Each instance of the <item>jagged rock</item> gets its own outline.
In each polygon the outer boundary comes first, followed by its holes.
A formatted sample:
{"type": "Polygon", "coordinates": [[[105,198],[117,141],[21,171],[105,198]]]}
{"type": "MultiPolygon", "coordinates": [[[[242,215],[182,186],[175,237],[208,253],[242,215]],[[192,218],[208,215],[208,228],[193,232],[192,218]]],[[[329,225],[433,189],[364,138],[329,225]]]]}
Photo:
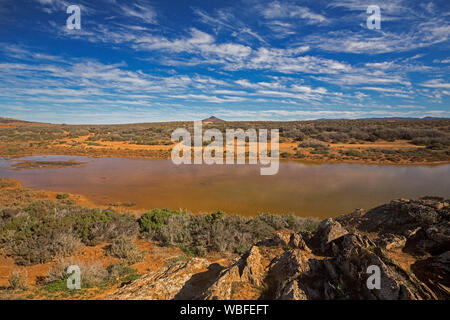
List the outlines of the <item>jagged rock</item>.
{"type": "Polygon", "coordinates": [[[343,228],[339,222],[335,221],[331,218],[330,218],[321,222],[314,236],[316,245],[318,243],[322,252],[326,252],[329,246],[330,242],[348,233],[348,231],[343,228]]]}
{"type": "Polygon", "coordinates": [[[301,249],[308,252],[311,252],[311,250],[307,245],[303,238],[302,234],[300,233],[293,233],[290,238],[289,242],[289,246],[290,246],[294,248],[301,249]]]}
{"type": "MultiPolygon", "coordinates": [[[[254,295],[257,288],[262,286],[265,272],[262,260],[263,259],[257,246],[253,246],[243,257],[230,267],[222,271],[215,282],[203,293],[202,298],[209,300],[214,299],[226,300],[235,298],[235,292],[237,288],[242,291],[247,290],[249,295],[254,295]]],[[[248,298],[246,296],[242,298],[248,298]]]]}
{"type": "Polygon", "coordinates": [[[332,241],[335,257],[321,260],[313,258],[308,259],[298,250],[291,250],[284,253],[271,264],[267,280],[274,290],[273,298],[278,299],[370,299],[394,300],[399,299],[424,299],[435,298],[432,292],[412,275],[405,272],[386,255],[380,250],[371,251],[375,244],[363,234],[347,234],[332,241]],[[372,265],[380,267],[381,289],[368,289],[367,284],[368,275],[366,269],[372,265]]]}
{"type": "Polygon", "coordinates": [[[299,297],[303,300],[307,300],[307,294],[301,287],[300,289],[297,279],[300,274],[304,274],[310,272],[310,265],[308,259],[302,254],[300,250],[291,250],[286,252],[276,259],[274,261],[271,266],[268,276],[268,281],[274,289],[274,299],[295,299],[299,297]]]}
{"type": "Polygon", "coordinates": [[[355,209],[353,212],[348,214],[337,217],[333,220],[340,223],[347,231],[352,231],[356,230],[358,226],[361,222],[362,218],[366,212],[362,209],[355,209]]]}
{"type": "Polygon", "coordinates": [[[440,219],[440,214],[436,209],[435,202],[429,202],[432,200],[421,200],[413,201],[401,199],[390,201],[389,204],[381,206],[371,210],[365,214],[360,222],[360,230],[388,233],[404,235],[420,227],[425,228],[430,225],[438,223],[440,219]]]}
{"type": "Polygon", "coordinates": [[[425,283],[436,292],[438,296],[442,299],[450,299],[450,250],[437,256],[422,260],[418,261],[410,267],[418,278],[425,283]]]}
{"type": "Polygon", "coordinates": [[[437,197],[427,196],[428,197],[423,197],[419,199],[419,201],[426,205],[433,207],[437,210],[440,210],[444,208],[449,206],[449,201],[441,197],[437,197]]]}
{"type": "MultiPolygon", "coordinates": [[[[383,238],[390,237],[394,240],[386,242],[392,242],[393,247],[397,246],[402,246],[403,238],[406,238],[405,247],[404,251],[417,256],[425,256],[429,254],[435,255],[450,250],[450,214],[449,201],[439,197],[424,197],[418,200],[398,199],[392,201],[388,204],[380,206],[369,211],[366,214],[360,215],[354,213],[342,216],[336,219],[339,222],[347,229],[375,233],[381,238],[377,241],[383,245],[383,238]]],[[[387,243],[387,249],[390,249],[389,243],[387,243]]]]}
{"type": "Polygon", "coordinates": [[[286,230],[277,233],[274,238],[259,242],[228,268],[214,268],[205,259],[194,259],[167,267],[143,277],[117,290],[111,297],[121,299],[292,299],[298,300],[315,299],[381,299],[386,300],[409,299],[450,299],[450,215],[448,201],[438,197],[426,197],[418,200],[399,199],[365,212],[361,210],[333,219],[324,220],[314,233],[296,233],[286,230]],[[381,289],[369,289],[366,282],[371,274],[367,271],[370,266],[379,266],[381,289]]]}
{"type": "Polygon", "coordinates": [[[280,292],[277,298],[280,300],[307,300],[307,296],[303,290],[299,289],[298,284],[298,282],[294,280],[294,281],[289,282],[280,292]]]}
{"type": "Polygon", "coordinates": [[[404,247],[406,242],[406,237],[392,234],[386,234],[381,236],[377,243],[379,246],[385,248],[386,250],[390,250],[394,248],[397,248],[404,247]]]}
{"type": "Polygon", "coordinates": [[[450,221],[446,221],[436,225],[434,225],[426,229],[425,232],[429,240],[434,242],[435,244],[431,250],[435,251],[437,250],[441,252],[450,250],[450,221]]]}
{"type": "Polygon", "coordinates": [[[285,246],[289,245],[290,240],[291,236],[291,232],[284,231],[280,231],[278,232],[277,232],[272,240],[273,244],[278,245],[285,246]]]}
{"type": "Polygon", "coordinates": [[[426,256],[427,254],[438,255],[446,251],[450,250],[450,221],[446,221],[441,223],[429,226],[425,229],[421,228],[416,232],[412,235],[409,236],[405,245],[405,251],[413,254],[418,255],[426,256]]]}
{"type": "MultiPolygon", "coordinates": [[[[145,275],[138,279],[123,287],[118,289],[107,297],[108,299],[131,300],[167,300],[174,299],[182,290],[191,278],[196,274],[206,271],[210,263],[207,259],[194,258],[189,260],[176,263],[172,265],[166,266],[159,270],[145,275]]],[[[192,296],[199,293],[197,292],[191,294],[192,296]]]]}
{"type": "MultiPolygon", "coordinates": [[[[340,255],[333,262],[341,276],[342,282],[338,284],[351,292],[350,296],[357,299],[378,299],[382,300],[429,299],[433,294],[414,277],[403,270],[393,261],[379,249],[372,251],[370,246],[365,248],[357,245],[352,248],[348,248],[340,255]],[[381,272],[381,285],[380,289],[369,289],[367,285],[367,280],[369,276],[367,272],[369,266],[377,266],[381,272]]],[[[352,245],[357,242],[351,241],[352,245]]]]}
{"type": "Polygon", "coordinates": [[[308,252],[312,252],[308,246],[303,238],[303,237],[302,233],[296,233],[287,231],[283,231],[277,232],[274,237],[267,242],[260,242],[259,244],[264,245],[262,244],[269,243],[272,245],[279,245],[279,246],[295,248],[304,250],[308,252]]]}
{"type": "Polygon", "coordinates": [[[360,253],[362,249],[375,248],[375,243],[366,236],[360,233],[353,233],[347,234],[335,240],[331,244],[332,252],[334,256],[342,255],[346,257],[350,256],[354,252],[360,253]]]}

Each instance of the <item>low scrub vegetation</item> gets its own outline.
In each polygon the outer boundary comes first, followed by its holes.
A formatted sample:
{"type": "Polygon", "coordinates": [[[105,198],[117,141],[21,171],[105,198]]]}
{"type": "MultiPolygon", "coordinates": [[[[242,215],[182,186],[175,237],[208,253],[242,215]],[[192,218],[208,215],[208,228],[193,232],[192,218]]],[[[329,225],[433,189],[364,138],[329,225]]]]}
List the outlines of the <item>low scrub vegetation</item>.
{"type": "Polygon", "coordinates": [[[67,288],[67,281],[70,275],[67,271],[69,266],[75,265],[80,268],[81,283],[80,284],[82,293],[86,289],[94,287],[107,287],[115,283],[119,282],[123,283],[137,279],[139,276],[138,271],[124,264],[111,264],[105,268],[101,263],[95,262],[84,262],[72,259],[61,259],[51,268],[46,276],[42,277],[37,281],[47,293],[56,294],[60,293],[73,295],[74,294],[79,294],[78,290],[73,291],[67,288]]]}
{"type": "Polygon", "coordinates": [[[81,283],[82,287],[91,287],[99,285],[107,281],[108,279],[108,272],[101,263],[97,262],[88,263],[72,259],[61,259],[49,271],[46,277],[41,280],[41,284],[44,284],[46,288],[50,291],[54,290],[57,291],[59,287],[63,287],[67,290],[67,280],[70,275],[67,271],[69,266],[77,265],[80,269],[81,283]]]}
{"type": "MultiPolygon", "coordinates": [[[[280,135],[280,142],[287,141],[294,141],[303,143],[302,148],[309,148],[309,155],[314,159],[321,159],[346,160],[341,155],[330,152],[329,146],[333,144],[362,144],[399,141],[427,148],[430,152],[420,154],[420,159],[404,154],[390,160],[385,157],[377,160],[390,162],[407,161],[447,161],[450,153],[450,124],[448,119],[426,119],[422,120],[328,120],[280,122],[270,121],[221,122],[204,124],[203,129],[217,129],[224,133],[226,129],[279,129],[280,135]]],[[[0,127],[0,154],[6,156],[16,156],[28,154],[72,154],[92,156],[105,155],[159,158],[166,158],[170,156],[170,151],[164,148],[152,150],[138,149],[128,149],[127,144],[154,146],[165,146],[174,144],[170,138],[173,131],[178,128],[185,128],[193,134],[193,122],[169,122],[167,123],[144,123],[121,125],[56,125],[33,123],[24,123],[20,126],[0,127]],[[120,148],[107,147],[108,142],[120,142],[120,148]]],[[[286,152],[282,155],[287,158],[298,158],[295,153],[286,152]]],[[[363,154],[359,156],[350,156],[362,160],[372,159],[363,154]]]]}
{"type": "Polygon", "coordinates": [[[140,251],[135,243],[134,243],[132,238],[124,236],[121,236],[111,241],[113,242],[108,246],[106,250],[108,255],[121,259],[125,262],[130,265],[143,260],[146,252],[140,251]]]}
{"type": "Polygon", "coordinates": [[[19,270],[15,270],[9,275],[8,280],[9,284],[9,288],[13,290],[27,290],[28,288],[28,274],[26,270],[21,271],[19,270]]]}
{"type": "Polygon", "coordinates": [[[0,254],[12,257],[16,264],[25,266],[52,261],[73,255],[81,245],[92,246],[103,243],[109,243],[105,248],[106,254],[120,259],[122,264],[131,265],[142,260],[145,253],[139,250],[135,242],[136,237],[158,241],[163,245],[180,247],[188,255],[203,255],[211,251],[243,253],[255,242],[273,236],[277,230],[284,229],[312,231],[319,221],[311,218],[302,218],[291,215],[276,215],[264,214],[251,218],[225,214],[219,211],[209,214],[191,214],[184,211],[175,211],[167,209],[155,209],[145,213],[138,219],[131,215],[119,213],[113,210],[88,209],[56,200],[39,200],[21,208],[0,208],[0,254]]]}
{"type": "Polygon", "coordinates": [[[16,263],[20,265],[28,265],[48,262],[55,258],[67,256],[71,254],[78,248],[80,244],[93,245],[119,238],[121,236],[134,236],[138,234],[138,224],[134,218],[126,214],[120,214],[111,210],[88,209],[49,201],[37,201],[22,209],[14,209],[6,208],[0,209],[0,249],[9,256],[13,257],[16,263]]]}
{"type": "Polygon", "coordinates": [[[233,215],[227,215],[219,211],[211,214],[193,214],[165,209],[150,212],[143,215],[139,221],[142,233],[153,240],[161,241],[165,245],[181,247],[186,254],[203,255],[210,251],[243,253],[255,242],[273,236],[278,229],[290,229],[296,231],[313,231],[318,223],[318,219],[308,218],[302,218],[291,215],[276,215],[264,214],[251,218],[233,215]]]}

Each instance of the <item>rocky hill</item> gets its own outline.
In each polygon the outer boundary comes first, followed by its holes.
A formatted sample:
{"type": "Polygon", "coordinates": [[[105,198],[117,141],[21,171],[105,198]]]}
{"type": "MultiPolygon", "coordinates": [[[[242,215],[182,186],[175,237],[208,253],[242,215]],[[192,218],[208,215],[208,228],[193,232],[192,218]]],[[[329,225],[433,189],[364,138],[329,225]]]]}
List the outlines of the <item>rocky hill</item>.
{"type": "Polygon", "coordinates": [[[225,122],[225,120],[223,120],[214,116],[211,116],[211,117],[201,120],[206,123],[222,122],[225,122]]]}
{"type": "Polygon", "coordinates": [[[108,299],[293,299],[297,300],[322,299],[386,299],[390,300],[405,299],[450,299],[450,213],[449,200],[436,197],[426,197],[418,200],[399,199],[366,212],[361,210],[333,219],[324,220],[316,231],[295,233],[287,230],[280,231],[274,238],[261,241],[230,265],[225,266],[202,258],[195,258],[170,264],[121,287],[109,294],[108,299]],[[380,268],[381,289],[368,289],[367,282],[369,276],[368,267],[373,265],[380,268]]]}

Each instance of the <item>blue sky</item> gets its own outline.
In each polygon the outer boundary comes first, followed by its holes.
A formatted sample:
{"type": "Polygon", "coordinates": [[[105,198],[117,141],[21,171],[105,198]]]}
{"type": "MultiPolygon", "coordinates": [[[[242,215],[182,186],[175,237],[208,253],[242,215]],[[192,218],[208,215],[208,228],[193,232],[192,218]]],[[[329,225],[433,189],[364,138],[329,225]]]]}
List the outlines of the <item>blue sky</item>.
{"type": "Polygon", "coordinates": [[[0,0],[0,116],[56,123],[119,123],[153,121],[194,120],[214,115],[227,120],[293,120],[334,118],[450,116],[450,41],[450,0],[415,1],[379,0],[231,1],[179,1],[59,0],[0,0]],[[81,9],[81,30],[69,30],[66,26],[68,5],[78,5],[81,9]],[[378,5],[381,9],[381,29],[367,29],[368,5],[378,5]]]}

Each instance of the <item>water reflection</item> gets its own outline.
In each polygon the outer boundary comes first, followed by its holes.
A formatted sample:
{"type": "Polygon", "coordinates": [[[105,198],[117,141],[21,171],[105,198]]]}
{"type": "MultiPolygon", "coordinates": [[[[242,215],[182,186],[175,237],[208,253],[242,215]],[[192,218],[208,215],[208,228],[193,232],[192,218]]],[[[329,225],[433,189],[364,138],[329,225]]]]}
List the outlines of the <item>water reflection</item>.
{"type": "Polygon", "coordinates": [[[22,181],[24,185],[35,188],[82,194],[100,205],[115,202],[133,202],[137,204],[136,208],[168,207],[175,209],[188,209],[194,212],[207,212],[220,209],[226,212],[251,215],[261,212],[282,213],[294,213],[298,215],[324,217],[334,216],[351,211],[355,208],[369,208],[399,197],[416,197],[431,195],[449,196],[450,172],[450,165],[428,166],[384,166],[349,164],[337,164],[315,165],[290,161],[280,163],[279,174],[272,176],[261,176],[257,165],[192,165],[176,166],[169,160],[155,160],[108,158],[93,158],[66,156],[36,156],[22,158],[12,161],[0,160],[0,176],[13,178],[22,181]],[[12,170],[11,165],[15,162],[24,160],[71,160],[89,162],[81,167],[51,168],[12,170]]]}

